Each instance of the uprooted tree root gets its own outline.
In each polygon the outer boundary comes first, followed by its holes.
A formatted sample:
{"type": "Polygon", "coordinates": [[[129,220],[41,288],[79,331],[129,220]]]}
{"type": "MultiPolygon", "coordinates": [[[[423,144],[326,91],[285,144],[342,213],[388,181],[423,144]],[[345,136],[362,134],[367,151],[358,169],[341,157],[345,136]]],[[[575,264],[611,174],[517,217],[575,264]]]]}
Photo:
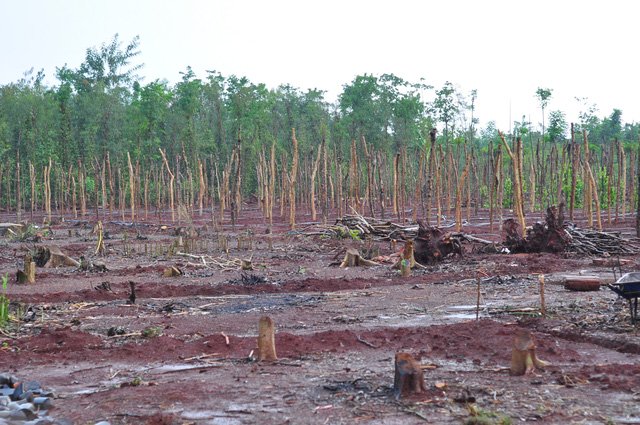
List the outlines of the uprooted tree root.
{"type": "Polygon", "coordinates": [[[553,253],[570,252],[592,255],[623,255],[636,254],[640,251],[640,247],[621,237],[619,233],[598,231],[587,229],[581,229],[570,223],[564,222],[564,202],[556,206],[551,206],[547,208],[545,223],[537,222],[532,227],[527,229],[526,236],[522,238],[519,224],[511,218],[504,221],[505,245],[511,252],[549,252],[553,253]]]}

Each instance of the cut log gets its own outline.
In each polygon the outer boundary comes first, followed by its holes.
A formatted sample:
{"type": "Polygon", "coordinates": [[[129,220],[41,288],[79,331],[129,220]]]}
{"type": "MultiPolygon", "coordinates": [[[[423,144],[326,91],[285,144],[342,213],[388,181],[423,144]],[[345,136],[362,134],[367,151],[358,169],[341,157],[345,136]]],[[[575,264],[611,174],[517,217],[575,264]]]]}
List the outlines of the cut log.
{"type": "Polygon", "coordinates": [[[0,236],[4,236],[7,233],[11,233],[16,234],[20,232],[25,226],[23,224],[17,223],[0,223],[0,236]]]}
{"type": "Polygon", "coordinates": [[[394,389],[394,395],[396,399],[407,396],[418,394],[426,390],[424,382],[423,370],[420,364],[411,354],[405,353],[396,353],[395,358],[394,389]]]}
{"type": "Polygon", "coordinates": [[[624,266],[629,265],[632,261],[627,259],[611,258],[594,258],[591,263],[596,266],[607,267],[613,267],[624,266]]]}
{"type": "Polygon", "coordinates": [[[565,276],[564,279],[565,283],[564,284],[565,289],[576,291],[599,291],[601,284],[601,279],[596,276],[565,276]]]}
{"type": "Polygon", "coordinates": [[[54,245],[50,246],[40,246],[36,247],[36,251],[33,259],[38,267],[53,268],[63,266],[68,266],[79,267],[80,263],[74,259],[62,253],[59,247],[54,245]]]}
{"type": "Polygon", "coordinates": [[[340,265],[341,268],[349,267],[362,266],[375,266],[379,264],[375,262],[370,260],[368,260],[363,258],[357,249],[353,248],[348,248],[344,258],[340,265]]]}
{"type": "Polygon", "coordinates": [[[273,319],[267,316],[263,316],[259,321],[258,350],[258,361],[273,361],[277,360],[275,341],[275,325],[273,319]]]}
{"type": "Polygon", "coordinates": [[[535,350],[536,350],[535,341],[532,335],[527,330],[519,330],[514,339],[514,343],[512,351],[512,356],[510,370],[511,375],[518,376],[532,374],[536,369],[543,369],[550,364],[537,358],[535,350]]]}

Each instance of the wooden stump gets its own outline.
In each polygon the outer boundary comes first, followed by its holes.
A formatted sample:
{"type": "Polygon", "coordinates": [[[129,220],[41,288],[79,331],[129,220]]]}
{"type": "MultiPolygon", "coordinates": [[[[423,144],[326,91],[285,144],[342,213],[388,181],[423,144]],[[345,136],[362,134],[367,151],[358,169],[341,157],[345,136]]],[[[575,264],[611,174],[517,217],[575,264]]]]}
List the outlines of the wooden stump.
{"type": "Polygon", "coordinates": [[[62,253],[59,247],[53,245],[51,246],[40,246],[36,248],[36,253],[34,259],[37,266],[48,268],[53,268],[61,266],[68,266],[79,267],[80,263],[74,259],[62,253]]]}
{"type": "Polygon", "coordinates": [[[536,349],[534,337],[527,330],[519,330],[514,340],[514,345],[512,351],[512,357],[510,371],[511,375],[518,376],[531,374],[536,368],[543,369],[550,364],[537,358],[535,350],[536,349]]]}
{"type": "Polygon", "coordinates": [[[168,267],[163,270],[163,277],[177,277],[183,275],[183,274],[182,270],[174,266],[170,266],[172,267],[168,267]]]}
{"type": "Polygon", "coordinates": [[[253,269],[252,260],[250,259],[242,259],[241,262],[241,270],[246,271],[254,270],[253,269]]]}
{"type": "Polygon", "coordinates": [[[410,395],[418,394],[426,390],[424,382],[423,370],[422,369],[419,362],[411,355],[407,353],[396,353],[395,358],[394,392],[395,399],[410,395]]]}
{"type": "Polygon", "coordinates": [[[411,274],[411,269],[415,266],[416,262],[414,256],[414,241],[406,241],[405,244],[400,262],[400,271],[402,277],[409,277],[411,274]]]}
{"type": "Polygon", "coordinates": [[[98,222],[95,227],[94,226],[93,232],[98,235],[98,240],[96,246],[95,254],[97,255],[101,255],[101,256],[105,254],[104,235],[104,231],[102,222],[98,220],[98,222]]]}
{"type": "Polygon", "coordinates": [[[267,316],[263,316],[259,321],[258,350],[258,361],[273,361],[277,360],[275,344],[275,325],[273,320],[267,316]]]}
{"type": "Polygon", "coordinates": [[[399,269],[402,277],[407,277],[411,275],[411,269],[412,269],[418,266],[418,264],[415,259],[414,252],[414,241],[406,241],[402,252],[399,260],[393,265],[392,269],[399,269]]]}
{"type": "Polygon", "coordinates": [[[348,248],[344,258],[340,265],[341,268],[349,267],[362,266],[374,266],[379,264],[375,262],[370,260],[368,260],[363,258],[357,249],[353,248],[348,248]]]}
{"type": "Polygon", "coordinates": [[[136,286],[135,282],[131,281],[129,281],[130,290],[130,294],[128,300],[128,304],[135,304],[136,302],[136,286]]]}
{"type": "Polygon", "coordinates": [[[27,253],[24,258],[24,273],[26,276],[26,282],[31,283],[35,283],[36,277],[36,265],[30,253],[27,253]]]}

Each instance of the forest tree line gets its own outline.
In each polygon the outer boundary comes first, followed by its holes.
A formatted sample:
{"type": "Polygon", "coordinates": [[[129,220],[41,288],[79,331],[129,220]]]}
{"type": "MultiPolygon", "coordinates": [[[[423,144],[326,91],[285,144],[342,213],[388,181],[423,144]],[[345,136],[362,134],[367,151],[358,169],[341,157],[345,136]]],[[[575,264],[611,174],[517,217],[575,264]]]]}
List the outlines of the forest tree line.
{"type": "MultiPolygon", "coordinates": [[[[302,188],[293,197],[314,210],[322,192],[324,208],[341,206],[350,197],[358,206],[369,201],[371,214],[385,207],[397,214],[402,205],[414,207],[436,197],[449,197],[448,207],[468,196],[469,205],[488,207],[496,174],[501,168],[505,193],[500,205],[508,206],[515,201],[512,188],[515,176],[502,147],[494,122],[479,129],[475,110],[478,94],[475,90],[466,92],[449,82],[437,88],[424,81],[412,82],[392,74],[358,76],[344,85],[336,102],[328,102],[322,90],[301,90],[286,84],[273,89],[238,76],[209,71],[198,77],[188,66],[175,85],[159,79],[144,83],[138,75],[139,38],[123,44],[116,35],[109,43],[87,49],[84,62],[75,70],[65,66],[56,69],[55,84],[46,85],[44,72],[27,72],[21,80],[0,86],[0,209],[12,210],[46,209],[47,193],[56,208],[85,209],[87,204],[111,209],[123,206],[128,196],[136,204],[169,205],[169,197],[160,186],[175,183],[176,203],[212,205],[221,202],[229,208],[244,196],[256,196],[264,205],[267,186],[277,187],[282,205],[292,183],[302,188]],[[439,130],[432,144],[429,132],[433,127],[439,130]],[[433,188],[439,183],[443,185],[440,194],[433,188]],[[295,131],[295,157],[291,130],[295,131]],[[301,164],[290,175],[295,161],[301,164]]],[[[632,190],[639,126],[635,123],[622,125],[622,111],[616,109],[606,117],[598,117],[596,106],[581,98],[583,109],[572,130],[562,110],[546,110],[553,90],[540,88],[537,93],[544,119],[542,128],[523,119],[514,122],[507,139],[514,149],[518,140],[522,143],[521,180],[531,208],[568,198],[572,183],[578,190],[576,205],[582,205],[586,176],[582,172],[571,182],[573,146],[585,146],[583,138],[588,136],[587,162],[592,164],[596,191],[604,202],[634,203],[632,190]]]]}

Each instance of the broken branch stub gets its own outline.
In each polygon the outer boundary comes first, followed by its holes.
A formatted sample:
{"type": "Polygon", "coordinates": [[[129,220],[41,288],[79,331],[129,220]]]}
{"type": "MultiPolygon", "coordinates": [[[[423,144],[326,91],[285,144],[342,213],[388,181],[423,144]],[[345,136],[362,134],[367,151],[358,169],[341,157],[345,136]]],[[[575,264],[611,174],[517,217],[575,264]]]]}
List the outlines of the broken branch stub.
{"type": "Polygon", "coordinates": [[[543,369],[550,364],[537,358],[535,350],[536,350],[535,341],[531,333],[525,330],[519,330],[514,339],[514,343],[512,351],[512,356],[510,370],[510,374],[515,376],[528,375],[537,369],[543,369]]]}
{"type": "Polygon", "coordinates": [[[406,396],[418,394],[426,390],[424,382],[423,370],[422,369],[419,362],[410,354],[406,353],[396,353],[395,358],[394,391],[394,395],[396,399],[406,396]]]}
{"type": "Polygon", "coordinates": [[[258,361],[273,361],[277,360],[275,344],[275,325],[273,319],[267,316],[263,316],[259,321],[258,350],[258,361]]]}

